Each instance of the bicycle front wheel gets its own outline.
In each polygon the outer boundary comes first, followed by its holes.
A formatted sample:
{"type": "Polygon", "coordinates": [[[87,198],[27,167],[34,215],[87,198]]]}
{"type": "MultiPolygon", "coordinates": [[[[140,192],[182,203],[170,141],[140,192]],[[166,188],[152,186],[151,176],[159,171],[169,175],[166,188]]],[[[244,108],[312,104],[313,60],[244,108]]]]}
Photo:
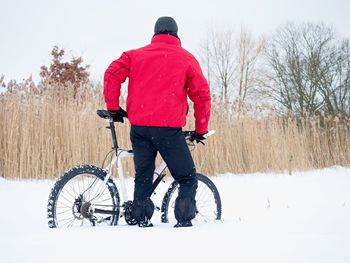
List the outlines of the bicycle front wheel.
{"type": "Polygon", "coordinates": [[[105,183],[104,181],[107,175],[105,171],[95,166],[89,165],[81,165],[73,168],[68,171],[57,181],[52,189],[49,197],[47,209],[48,222],[49,228],[83,226],[93,226],[102,224],[109,225],[116,225],[119,217],[119,205],[120,201],[117,189],[111,178],[105,183]]]}
{"type": "MultiPolygon", "coordinates": [[[[216,187],[212,181],[208,177],[201,174],[197,173],[198,185],[196,196],[196,217],[192,220],[195,222],[213,222],[217,220],[221,220],[222,208],[221,203],[221,199],[218,191],[216,187]]],[[[175,181],[170,185],[163,199],[161,211],[162,213],[161,219],[163,223],[175,223],[176,221],[174,211],[175,205],[175,201],[178,195],[179,183],[175,181]]]]}

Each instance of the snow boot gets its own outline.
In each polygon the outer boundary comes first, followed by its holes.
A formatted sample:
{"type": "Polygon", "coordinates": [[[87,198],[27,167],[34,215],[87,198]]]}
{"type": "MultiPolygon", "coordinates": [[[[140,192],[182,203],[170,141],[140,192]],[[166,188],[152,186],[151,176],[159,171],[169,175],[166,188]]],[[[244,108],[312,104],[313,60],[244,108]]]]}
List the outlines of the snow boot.
{"type": "Polygon", "coordinates": [[[153,225],[150,221],[149,219],[144,219],[146,220],[142,220],[138,222],[138,226],[142,228],[153,227],[153,225]]]}
{"type": "Polygon", "coordinates": [[[190,220],[186,220],[188,221],[176,222],[178,223],[174,225],[175,228],[184,227],[191,227],[193,226],[190,220]]]}

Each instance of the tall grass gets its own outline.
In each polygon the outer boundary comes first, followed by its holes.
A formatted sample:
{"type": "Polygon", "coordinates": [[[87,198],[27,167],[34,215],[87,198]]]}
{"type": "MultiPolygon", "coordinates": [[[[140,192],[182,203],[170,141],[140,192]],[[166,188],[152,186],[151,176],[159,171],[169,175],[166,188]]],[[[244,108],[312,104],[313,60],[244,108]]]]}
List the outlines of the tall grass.
{"type": "MultiPolygon", "coordinates": [[[[100,91],[88,91],[74,101],[69,94],[65,96],[50,89],[38,96],[27,92],[19,93],[8,93],[0,95],[0,176],[8,178],[56,178],[72,165],[88,163],[100,166],[107,152],[111,150],[110,130],[105,129],[106,123],[95,114],[96,109],[105,108],[100,91]]],[[[218,132],[212,137],[208,139],[205,146],[197,145],[193,153],[198,171],[211,175],[216,173],[233,172],[240,173],[275,170],[281,170],[292,171],[296,169],[305,169],[329,166],[350,164],[350,149],[349,122],[340,121],[336,119],[318,118],[308,118],[303,120],[283,119],[273,115],[259,119],[248,115],[234,117],[222,112],[213,111],[209,129],[214,129],[218,132]]],[[[130,148],[129,135],[130,124],[117,124],[117,129],[119,145],[126,148],[130,148]]],[[[128,174],[133,175],[133,167],[132,160],[127,160],[125,166],[128,174]]],[[[185,129],[194,129],[193,118],[189,118],[189,122],[185,129]]]]}

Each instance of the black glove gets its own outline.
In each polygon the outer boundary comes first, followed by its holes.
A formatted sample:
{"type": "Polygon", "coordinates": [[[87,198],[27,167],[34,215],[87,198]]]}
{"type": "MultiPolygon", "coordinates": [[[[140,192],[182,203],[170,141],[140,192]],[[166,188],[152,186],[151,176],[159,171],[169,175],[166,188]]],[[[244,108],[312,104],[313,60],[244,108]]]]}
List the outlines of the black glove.
{"type": "Polygon", "coordinates": [[[127,112],[121,108],[119,110],[113,111],[109,111],[111,114],[114,122],[119,122],[124,123],[124,117],[128,118],[127,117],[127,112]]]}
{"type": "Polygon", "coordinates": [[[198,143],[200,143],[204,144],[204,142],[203,142],[206,138],[203,136],[208,132],[201,134],[200,134],[195,131],[194,130],[191,134],[190,142],[191,140],[192,142],[195,141],[198,143]]]}

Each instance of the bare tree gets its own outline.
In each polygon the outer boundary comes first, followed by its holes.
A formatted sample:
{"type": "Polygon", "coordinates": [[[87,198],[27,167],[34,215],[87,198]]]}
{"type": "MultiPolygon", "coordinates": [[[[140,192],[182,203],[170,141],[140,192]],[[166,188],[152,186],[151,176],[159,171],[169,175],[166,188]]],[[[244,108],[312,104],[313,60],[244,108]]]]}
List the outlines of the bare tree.
{"type": "Polygon", "coordinates": [[[205,65],[205,69],[209,83],[216,93],[224,100],[234,100],[244,102],[249,95],[253,94],[254,89],[258,84],[258,80],[260,76],[258,68],[259,60],[262,56],[266,41],[263,39],[257,39],[247,30],[241,29],[240,33],[235,36],[232,30],[220,31],[211,30],[201,49],[202,61],[205,65]]]}
{"type": "Polygon", "coordinates": [[[237,57],[236,62],[238,65],[237,75],[236,77],[238,92],[238,97],[241,101],[245,101],[248,95],[252,94],[257,85],[261,82],[259,73],[260,69],[258,66],[259,60],[262,56],[263,51],[265,50],[266,42],[264,38],[256,39],[253,37],[252,33],[246,30],[241,29],[240,34],[238,39],[237,52],[237,57]]]}
{"type": "Polygon", "coordinates": [[[205,64],[205,68],[208,80],[212,87],[215,87],[214,91],[216,91],[223,100],[228,100],[229,94],[233,87],[234,75],[237,66],[234,62],[234,49],[233,32],[230,30],[218,32],[211,30],[207,38],[202,46],[202,59],[205,64]]]}
{"type": "Polygon", "coordinates": [[[333,29],[321,23],[316,24],[308,23],[297,25],[293,23],[287,23],[279,28],[271,40],[267,52],[267,58],[272,72],[270,85],[269,86],[270,96],[281,105],[284,111],[292,112],[298,116],[303,116],[306,114],[314,114],[318,112],[324,112],[334,115],[347,109],[346,105],[349,92],[349,45],[348,41],[338,41],[335,33],[333,29]]]}
{"type": "Polygon", "coordinates": [[[324,103],[323,110],[327,113],[333,115],[337,114],[350,116],[350,49],[349,40],[343,40],[338,47],[334,48],[334,49],[330,55],[333,55],[330,59],[332,63],[329,63],[329,69],[321,74],[319,75],[320,83],[320,88],[319,90],[321,95],[324,99],[324,103]]]}

